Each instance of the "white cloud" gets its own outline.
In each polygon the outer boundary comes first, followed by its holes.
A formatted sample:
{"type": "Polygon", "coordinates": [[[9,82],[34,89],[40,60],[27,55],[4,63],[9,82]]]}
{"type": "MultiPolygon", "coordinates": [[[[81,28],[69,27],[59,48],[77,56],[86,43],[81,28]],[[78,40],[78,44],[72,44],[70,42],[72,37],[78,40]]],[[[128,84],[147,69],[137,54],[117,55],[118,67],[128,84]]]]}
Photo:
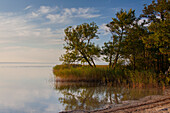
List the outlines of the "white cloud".
{"type": "Polygon", "coordinates": [[[64,23],[66,24],[72,22],[73,18],[82,18],[86,19],[95,18],[100,16],[99,14],[95,14],[97,11],[98,13],[98,11],[92,8],[69,8],[71,9],[67,8],[65,8],[61,10],[60,13],[54,14],[49,14],[45,17],[50,20],[50,23],[64,23]]]}
{"type": "Polygon", "coordinates": [[[106,23],[103,24],[99,26],[99,31],[101,34],[102,35],[108,35],[110,32],[109,33],[109,29],[106,25],[106,23]]]}
{"type": "Polygon", "coordinates": [[[30,5],[28,6],[23,10],[27,10],[33,7],[30,5]]]}
{"type": "Polygon", "coordinates": [[[65,42],[61,39],[64,38],[63,28],[53,29],[49,27],[45,26],[46,27],[42,28],[36,24],[32,23],[29,22],[23,14],[23,16],[12,14],[5,14],[0,14],[0,21],[1,19],[0,28],[0,52],[0,62],[9,61],[31,61],[50,62],[56,62],[63,52],[62,46],[63,42],[65,42]],[[47,48],[49,49],[44,49],[47,48]]]}
{"type": "MultiPolygon", "coordinates": [[[[46,61],[50,61],[52,62],[57,61],[59,56],[64,53],[62,47],[62,46],[64,42],[63,37],[64,39],[64,29],[66,26],[66,24],[70,24],[78,18],[84,19],[91,18],[99,17],[100,16],[96,10],[92,8],[63,8],[59,9],[56,5],[56,7],[41,6],[40,8],[35,11],[29,10],[26,14],[25,12],[21,13],[0,13],[0,47],[0,57],[0,61],[41,61],[45,62],[46,61]],[[58,27],[59,23],[63,27],[58,27]]],[[[33,6],[27,6],[25,10],[29,9],[33,6]]]]}
{"type": "Polygon", "coordinates": [[[41,44],[45,44],[44,43],[48,44],[47,40],[51,41],[55,39],[60,39],[64,37],[63,30],[63,28],[58,29],[54,30],[48,27],[44,28],[40,28],[38,25],[29,23],[25,18],[24,16],[16,16],[0,15],[0,21],[1,19],[0,28],[0,43],[4,43],[21,42],[19,43],[25,42],[29,43],[29,42],[33,43],[33,42],[41,44]]]}
{"type": "Polygon", "coordinates": [[[50,12],[56,11],[56,10],[58,7],[57,6],[53,8],[52,8],[48,6],[41,6],[39,10],[37,11],[41,14],[51,13],[50,12]]]}
{"type": "Polygon", "coordinates": [[[67,24],[71,22],[71,20],[67,18],[69,17],[65,15],[55,14],[50,14],[45,17],[50,20],[50,23],[56,23],[63,24],[67,24]]]}
{"type": "Polygon", "coordinates": [[[28,15],[27,17],[32,19],[36,19],[41,18],[47,19],[51,22],[46,22],[49,24],[54,24],[52,23],[61,24],[67,24],[73,22],[73,20],[78,18],[87,19],[95,18],[100,16],[102,15],[98,14],[99,11],[93,8],[59,8],[58,6],[54,7],[45,6],[41,6],[38,10],[33,11],[29,14],[28,15]],[[45,17],[47,18],[44,18],[45,17]]]}
{"type": "Polygon", "coordinates": [[[46,6],[41,6],[39,10],[37,10],[41,13],[46,14],[44,13],[49,13],[51,9],[50,7],[46,6]]]}
{"type": "Polygon", "coordinates": [[[32,18],[40,17],[39,16],[39,14],[34,12],[32,12],[30,16],[32,18]]]}
{"type": "MultiPolygon", "coordinates": [[[[143,18],[139,20],[138,23],[140,25],[145,22],[148,22],[148,19],[147,18],[143,18]]],[[[145,26],[149,26],[151,24],[149,23],[147,24],[143,25],[145,26]]]]}
{"type": "Polygon", "coordinates": [[[79,17],[88,19],[91,18],[95,18],[101,16],[99,15],[95,14],[97,15],[89,14],[80,14],[82,15],[77,15],[74,17],[79,17]]]}
{"type": "Polygon", "coordinates": [[[29,15],[28,17],[31,18],[37,18],[38,17],[39,18],[43,16],[44,15],[48,14],[57,10],[59,8],[57,6],[55,7],[44,6],[40,6],[40,8],[38,10],[34,11],[30,14],[29,15]]]}

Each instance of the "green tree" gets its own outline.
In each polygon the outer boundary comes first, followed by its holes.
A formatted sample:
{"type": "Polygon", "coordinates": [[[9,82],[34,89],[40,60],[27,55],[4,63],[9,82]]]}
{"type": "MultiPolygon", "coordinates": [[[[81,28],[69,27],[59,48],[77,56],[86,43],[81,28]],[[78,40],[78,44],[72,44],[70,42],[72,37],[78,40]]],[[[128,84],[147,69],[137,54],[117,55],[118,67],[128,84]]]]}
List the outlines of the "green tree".
{"type": "Polygon", "coordinates": [[[105,41],[103,48],[102,46],[102,55],[104,55],[103,60],[107,62],[109,62],[109,68],[111,68],[113,63],[114,58],[115,56],[114,57],[115,53],[114,51],[113,48],[114,50],[113,44],[114,46],[113,42],[110,41],[106,43],[105,41]]]}
{"type": "Polygon", "coordinates": [[[122,55],[123,55],[125,59],[129,59],[130,63],[130,66],[131,64],[134,70],[137,68],[135,67],[137,67],[141,69],[142,66],[146,66],[144,65],[145,57],[145,46],[142,40],[142,36],[144,36],[148,33],[146,27],[143,26],[143,22],[142,24],[139,24],[139,19],[137,19],[132,25],[128,30],[127,28],[127,32],[125,40],[123,42],[123,48],[122,55]]]}
{"type": "Polygon", "coordinates": [[[122,42],[126,36],[127,30],[129,28],[130,28],[135,19],[135,15],[134,12],[136,11],[131,9],[127,12],[122,9],[121,10],[121,11],[116,13],[116,18],[112,18],[112,22],[110,22],[107,26],[109,29],[112,35],[111,39],[113,40],[112,44],[114,45],[110,45],[111,43],[105,44],[105,45],[104,49],[105,48],[111,47],[108,49],[106,49],[110,51],[113,50],[113,52],[110,52],[111,57],[110,55],[109,59],[110,61],[108,62],[112,63],[112,66],[114,69],[115,67],[120,56],[120,55],[122,48],[122,42]],[[112,58],[114,58],[114,61],[112,62],[112,58]],[[109,44],[109,46],[107,45],[109,44]]]}
{"type": "Polygon", "coordinates": [[[164,18],[169,18],[170,2],[169,0],[157,0],[157,2],[154,1],[156,0],[153,0],[151,4],[147,6],[145,3],[144,7],[145,5],[143,12],[143,14],[141,14],[141,17],[144,17],[149,19],[149,22],[157,22],[161,20],[163,21],[166,19],[164,18]]]}
{"type": "Polygon", "coordinates": [[[60,59],[62,61],[64,61],[64,63],[77,62],[84,60],[92,67],[96,67],[94,60],[96,58],[100,57],[100,47],[95,45],[95,44],[91,42],[91,40],[98,37],[97,33],[98,27],[95,23],[89,23],[91,24],[84,23],[84,24],[76,26],[75,28],[71,26],[65,29],[65,39],[66,45],[64,45],[64,49],[66,49],[66,54],[62,55],[60,59]]]}
{"type": "Polygon", "coordinates": [[[170,14],[169,16],[170,6],[170,1],[164,0],[157,0],[157,2],[156,2],[153,0],[151,4],[147,6],[146,4],[143,11],[143,14],[140,16],[146,18],[150,21],[148,21],[149,25],[148,26],[148,30],[150,31],[150,35],[148,36],[143,37],[143,41],[148,49],[153,53],[151,54],[154,60],[155,67],[155,71],[156,69],[158,73],[159,72],[161,71],[164,72],[168,69],[169,65],[169,63],[168,59],[170,54],[169,51],[169,41],[170,43],[169,39],[170,35],[169,33],[170,29],[169,25],[170,19],[169,21],[170,14]]]}

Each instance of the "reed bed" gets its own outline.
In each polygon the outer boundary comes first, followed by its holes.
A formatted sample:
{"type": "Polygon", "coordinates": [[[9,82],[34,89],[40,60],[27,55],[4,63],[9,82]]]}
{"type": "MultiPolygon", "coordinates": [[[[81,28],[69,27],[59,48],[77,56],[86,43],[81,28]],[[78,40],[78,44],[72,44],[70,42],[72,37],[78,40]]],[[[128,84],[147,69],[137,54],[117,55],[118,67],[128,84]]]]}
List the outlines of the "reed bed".
{"type": "Polygon", "coordinates": [[[123,85],[135,87],[143,87],[147,86],[154,87],[163,86],[169,85],[170,81],[170,78],[167,76],[163,74],[162,75],[158,74],[157,74],[153,71],[149,70],[141,71],[135,71],[124,68],[123,67],[114,69],[112,68],[108,68],[108,66],[103,65],[99,65],[95,68],[92,68],[88,66],[76,65],[56,65],[53,69],[53,73],[54,73],[57,79],[57,81],[64,82],[96,82],[103,83],[105,84],[110,83],[114,85],[123,85]]]}

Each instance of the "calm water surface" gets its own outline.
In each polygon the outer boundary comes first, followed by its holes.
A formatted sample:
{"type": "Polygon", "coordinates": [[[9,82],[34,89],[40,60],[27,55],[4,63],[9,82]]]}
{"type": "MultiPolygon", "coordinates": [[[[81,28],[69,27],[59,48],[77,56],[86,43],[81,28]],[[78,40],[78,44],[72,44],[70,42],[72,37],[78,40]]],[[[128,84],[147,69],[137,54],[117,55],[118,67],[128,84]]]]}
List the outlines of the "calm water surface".
{"type": "Polygon", "coordinates": [[[55,83],[55,79],[52,71],[52,67],[55,64],[46,64],[40,63],[42,64],[32,63],[0,63],[0,113],[56,113],[65,110],[72,110],[79,109],[90,110],[99,108],[108,103],[120,103],[125,100],[134,99],[138,99],[144,96],[148,95],[157,94],[161,94],[163,91],[156,89],[134,89],[120,88],[101,86],[95,84],[77,83],[78,84],[72,83],[55,83]]]}

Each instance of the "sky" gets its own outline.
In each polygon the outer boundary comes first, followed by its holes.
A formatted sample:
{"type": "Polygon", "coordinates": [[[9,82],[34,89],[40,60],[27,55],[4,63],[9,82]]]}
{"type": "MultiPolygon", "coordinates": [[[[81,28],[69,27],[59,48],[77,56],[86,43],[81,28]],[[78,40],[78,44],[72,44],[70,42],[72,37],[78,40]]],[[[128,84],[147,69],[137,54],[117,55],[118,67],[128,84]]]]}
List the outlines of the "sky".
{"type": "Polygon", "coordinates": [[[121,8],[128,11],[131,7],[135,12],[137,17],[142,13],[142,9],[144,8],[143,4],[150,4],[152,0],[0,0],[0,62],[33,62],[56,63],[60,64],[59,58],[64,52],[63,46],[64,42],[64,29],[69,26],[73,26],[78,25],[85,23],[95,22],[99,27],[98,31],[100,34],[98,40],[94,40],[95,43],[102,46],[104,42],[110,40],[110,34],[107,30],[106,24],[112,21],[112,18],[116,18],[115,17],[116,12],[120,11],[121,8]]]}

